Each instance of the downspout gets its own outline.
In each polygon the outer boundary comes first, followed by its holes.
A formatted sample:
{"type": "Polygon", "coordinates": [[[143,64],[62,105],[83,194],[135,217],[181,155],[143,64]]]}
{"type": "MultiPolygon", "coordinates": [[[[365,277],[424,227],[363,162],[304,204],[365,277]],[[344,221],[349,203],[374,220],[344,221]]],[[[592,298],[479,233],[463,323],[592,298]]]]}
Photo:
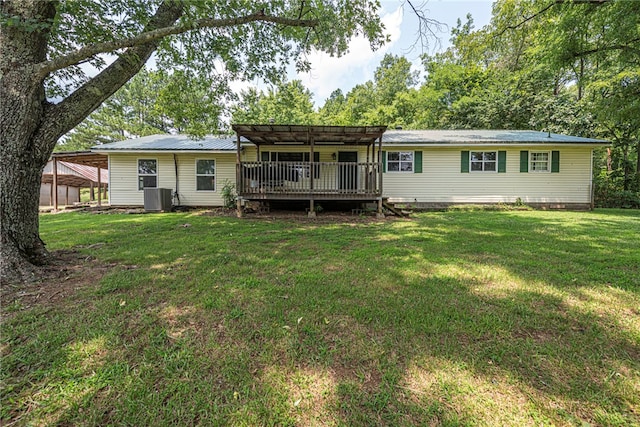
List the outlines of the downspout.
{"type": "Polygon", "coordinates": [[[377,217],[383,217],[383,172],[382,163],[384,160],[382,157],[382,134],[380,134],[378,144],[378,151],[377,155],[378,161],[379,185],[379,189],[380,195],[378,201],[378,210],[377,217]]]}
{"type": "Polygon", "coordinates": [[[177,205],[175,206],[180,206],[179,187],[179,179],[178,168],[177,157],[176,153],[173,153],[174,164],[175,172],[175,190],[174,197],[176,201],[177,199],[177,205]]]}
{"type": "Polygon", "coordinates": [[[593,210],[595,206],[594,196],[593,175],[594,149],[591,149],[590,162],[590,179],[589,183],[590,193],[590,206],[591,210],[593,210]]]}

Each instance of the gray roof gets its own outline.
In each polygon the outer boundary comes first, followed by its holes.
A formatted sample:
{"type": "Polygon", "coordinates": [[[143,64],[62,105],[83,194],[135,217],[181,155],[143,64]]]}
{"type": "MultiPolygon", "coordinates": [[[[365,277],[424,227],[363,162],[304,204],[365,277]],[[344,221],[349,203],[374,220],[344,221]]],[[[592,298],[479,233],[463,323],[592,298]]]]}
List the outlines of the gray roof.
{"type": "Polygon", "coordinates": [[[608,144],[608,141],[543,132],[526,130],[389,130],[383,134],[383,144],[448,144],[455,145],[462,144],[466,145],[481,144],[526,144],[530,143],[539,144],[608,144]]]}
{"type": "Polygon", "coordinates": [[[236,136],[224,136],[220,137],[208,136],[202,139],[193,139],[185,135],[176,135],[160,134],[99,145],[92,147],[92,151],[199,151],[236,151],[236,136]]]}
{"type": "MultiPolygon", "coordinates": [[[[389,130],[384,133],[382,138],[383,144],[414,145],[465,145],[488,144],[583,144],[606,145],[608,141],[572,136],[543,132],[519,130],[389,130]]],[[[97,152],[122,151],[236,151],[236,136],[208,136],[202,139],[193,139],[185,135],[169,135],[161,134],[94,146],[92,150],[97,152]]],[[[244,144],[250,142],[242,136],[241,140],[244,144]]]]}

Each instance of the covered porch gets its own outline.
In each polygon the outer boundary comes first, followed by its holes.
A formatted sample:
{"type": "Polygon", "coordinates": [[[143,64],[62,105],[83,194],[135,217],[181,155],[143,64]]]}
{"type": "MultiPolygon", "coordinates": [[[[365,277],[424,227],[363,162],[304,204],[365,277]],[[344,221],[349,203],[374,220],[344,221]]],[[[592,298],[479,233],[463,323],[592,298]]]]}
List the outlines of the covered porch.
{"type": "Polygon", "coordinates": [[[293,125],[251,125],[237,124],[232,126],[237,136],[236,189],[238,196],[238,215],[242,215],[244,201],[295,200],[309,200],[309,215],[315,215],[314,201],[325,200],[360,201],[374,201],[378,203],[378,212],[382,214],[382,136],[387,126],[315,126],[293,125]],[[253,144],[256,149],[255,161],[243,159],[243,139],[253,144]],[[321,151],[325,157],[325,161],[320,161],[321,151]],[[328,155],[331,161],[326,161],[328,155]]]}

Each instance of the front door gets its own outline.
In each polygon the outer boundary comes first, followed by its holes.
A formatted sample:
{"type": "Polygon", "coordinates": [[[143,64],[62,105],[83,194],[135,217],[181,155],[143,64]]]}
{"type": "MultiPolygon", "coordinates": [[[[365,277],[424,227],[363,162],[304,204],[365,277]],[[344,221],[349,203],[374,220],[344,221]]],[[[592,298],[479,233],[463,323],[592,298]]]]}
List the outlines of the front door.
{"type": "Polygon", "coordinates": [[[357,190],[357,184],[358,172],[357,167],[358,153],[354,151],[340,151],[338,154],[338,182],[340,190],[357,190]]]}

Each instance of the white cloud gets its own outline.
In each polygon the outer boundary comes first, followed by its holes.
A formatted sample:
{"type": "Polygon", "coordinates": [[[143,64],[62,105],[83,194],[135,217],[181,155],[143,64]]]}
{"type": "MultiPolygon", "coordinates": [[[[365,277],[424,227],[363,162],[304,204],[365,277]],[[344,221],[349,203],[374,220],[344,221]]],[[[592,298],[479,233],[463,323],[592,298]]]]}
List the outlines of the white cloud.
{"type": "Polygon", "coordinates": [[[309,57],[312,69],[309,73],[290,73],[290,79],[300,79],[306,87],[310,89],[314,94],[316,106],[321,106],[334,90],[339,88],[346,93],[354,86],[372,79],[375,70],[384,56],[400,38],[403,15],[402,8],[398,7],[395,11],[383,15],[381,19],[384,24],[386,32],[391,40],[375,52],[371,50],[369,43],[364,37],[357,37],[352,39],[349,45],[349,52],[340,58],[332,57],[323,52],[314,52],[309,57]]]}

